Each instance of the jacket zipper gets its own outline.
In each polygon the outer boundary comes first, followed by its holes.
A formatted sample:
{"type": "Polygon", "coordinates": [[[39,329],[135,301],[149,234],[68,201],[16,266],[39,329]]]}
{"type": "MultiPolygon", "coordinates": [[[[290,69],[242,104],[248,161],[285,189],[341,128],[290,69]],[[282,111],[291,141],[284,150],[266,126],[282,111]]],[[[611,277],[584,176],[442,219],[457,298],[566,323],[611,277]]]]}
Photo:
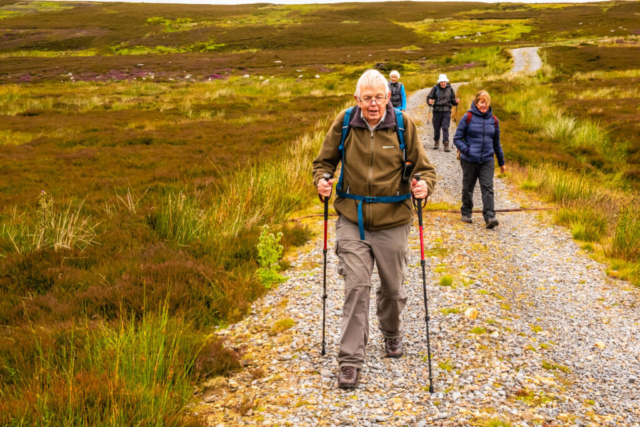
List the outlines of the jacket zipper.
{"type": "Polygon", "coordinates": [[[486,119],[487,118],[483,117],[483,134],[482,143],[482,147],[479,160],[481,164],[482,162],[484,150],[485,140],[485,125],[486,119]]]}
{"type": "MultiPolygon", "coordinates": [[[[373,163],[374,157],[374,130],[371,130],[371,153],[370,162],[369,185],[369,193],[371,197],[373,197],[372,182],[373,163]]],[[[367,203],[367,207],[368,225],[371,226],[372,208],[371,203],[367,203]]]]}

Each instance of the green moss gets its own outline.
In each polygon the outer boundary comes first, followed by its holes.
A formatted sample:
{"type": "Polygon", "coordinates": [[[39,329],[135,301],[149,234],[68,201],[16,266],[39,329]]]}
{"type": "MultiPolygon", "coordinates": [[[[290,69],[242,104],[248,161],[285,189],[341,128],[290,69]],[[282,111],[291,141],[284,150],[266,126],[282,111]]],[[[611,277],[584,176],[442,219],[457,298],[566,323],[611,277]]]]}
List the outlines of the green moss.
{"type": "Polygon", "coordinates": [[[484,334],[486,333],[486,329],[482,327],[476,326],[478,327],[474,327],[470,332],[474,334],[484,334]]]}
{"type": "Polygon", "coordinates": [[[453,365],[451,360],[449,359],[445,360],[445,361],[438,363],[438,367],[443,370],[449,372],[452,370],[453,370],[453,365]]]}
{"type": "Polygon", "coordinates": [[[418,35],[431,43],[442,43],[452,39],[468,39],[470,42],[475,40],[484,42],[507,41],[516,40],[522,37],[522,35],[530,32],[532,28],[528,20],[510,20],[506,19],[500,20],[496,20],[486,19],[481,21],[460,19],[454,20],[446,19],[435,19],[429,18],[422,21],[416,22],[401,22],[393,21],[397,24],[413,30],[418,35]]]}
{"type": "Polygon", "coordinates": [[[273,323],[270,329],[269,334],[272,335],[278,335],[278,334],[287,330],[291,328],[295,325],[295,321],[293,319],[289,318],[285,318],[277,321],[273,323]]]}
{"type": "Polygon", "coordinates": [[[554,399],[551,398],[543,392],[537,393],[528,389],[524,388],[519,390],[515,393],[515,400],[522,402],[530,406],[539,406],[550,402],[554,399]]]}
{"type": "Polygon", "coordinates": [[[440,286],[452,286],[454,280],[452,276],[450,275],[445,275],[441,277],[439,281],[440,286]]]}
{"type": "Polygon", "coordinates": [[[563,365],[554,363],[554,362],[542,360],[542,368],[546,370],[559,370],[564,373],[570,373],[571,371],[569,368],[563,365]]]}

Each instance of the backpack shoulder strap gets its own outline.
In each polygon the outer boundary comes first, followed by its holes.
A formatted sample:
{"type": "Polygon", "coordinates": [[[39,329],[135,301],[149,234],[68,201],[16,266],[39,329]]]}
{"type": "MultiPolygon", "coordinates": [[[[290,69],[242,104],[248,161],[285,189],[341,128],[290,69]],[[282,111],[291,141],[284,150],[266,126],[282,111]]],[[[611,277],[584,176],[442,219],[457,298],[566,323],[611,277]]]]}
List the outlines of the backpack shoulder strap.
{"type": "Polygon", "coordinates": [[[494,115],[493,114],[494,124],[497,128],[499,124],[498,118],[494,115]]]}
{"type": "Polygon", "coordinates": [[[466,119],[466,124],[469,125],[472,117],[472,113],[471,112],[467,112],[465,115],[466,119]]]}
{"type": "Polygon", "coordinates": [[[405,150],[404,135],[405,131],[403,114],[401,110],[397,108],[394,108],[396,117],[396,127],[398,138],[400,145],[400,149],[404,151],[405,150]]]}
{"type": "Polygon", "coordinates": [[[355,109],[355,107],[349,107],[346,111],[343,121],[342,131],[341,138],[341,142],[338,148],[341,156],[341,160],[342,164],[341,170],[338,182],[336,186],[337,191],[342,191],[345,165],[345,142],[348,135],[350,131],[350,122],[352,113],[355,109]]]}
{"type": "Polygon", "coordinates": [[[351,107],[346,110],[346,113],[343,120],[342,132],[341,141],[339,148],[341,152],[344,150],[344,144],[350,130],[350,126],[349,126],[351,118],[351,115],[355,107],[351,107]]]}

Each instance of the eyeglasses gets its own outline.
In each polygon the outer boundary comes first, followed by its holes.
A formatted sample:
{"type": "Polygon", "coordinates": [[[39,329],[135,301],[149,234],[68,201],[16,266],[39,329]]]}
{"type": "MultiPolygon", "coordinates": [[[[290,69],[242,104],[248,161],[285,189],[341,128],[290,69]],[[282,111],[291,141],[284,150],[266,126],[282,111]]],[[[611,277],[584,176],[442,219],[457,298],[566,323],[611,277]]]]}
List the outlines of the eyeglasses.
{"type": "Polygon", "coordinates": [[[366,96],[367,97],[360,98],[358,99],[362,102],[367,105],[373,104],[374,100],[376,104],[380,105],[387,97],[385,96],[378,96],[374,97],[366,96]]]}

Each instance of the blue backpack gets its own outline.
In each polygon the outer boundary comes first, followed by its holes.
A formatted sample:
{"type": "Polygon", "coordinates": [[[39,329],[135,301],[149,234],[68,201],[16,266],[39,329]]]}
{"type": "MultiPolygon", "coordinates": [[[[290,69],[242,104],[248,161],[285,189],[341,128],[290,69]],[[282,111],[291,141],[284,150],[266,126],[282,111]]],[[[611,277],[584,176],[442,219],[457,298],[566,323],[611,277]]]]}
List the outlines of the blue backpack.
{"type": "MultiPolygon", "coordinates": [[[[361,241],[365,239],[362,207],[364,203],[397,203],[411,198],[411,192],[401,195],[381,197],[370,197],[351,194],[347,192],[343,192],[343,183],[344,171],[346,167],[345,156],[345,143],[351,128],[350,123],[351,115],[355,107],[348,108],[343,121],[341,142],[339,148],[341,156],[342,167],[338,183],[336,187],[336,193],[338,197],[354,200],[358,203],[358,222],[361,241]]],[[[404,133],[405,131],[402,111],[398,108],[394,108],[396,116],[396,130],[399,142],[399,148],[403,151],[404,167],[409,163],[407,160],[406,147],[404,141],[404,133]]]]}

